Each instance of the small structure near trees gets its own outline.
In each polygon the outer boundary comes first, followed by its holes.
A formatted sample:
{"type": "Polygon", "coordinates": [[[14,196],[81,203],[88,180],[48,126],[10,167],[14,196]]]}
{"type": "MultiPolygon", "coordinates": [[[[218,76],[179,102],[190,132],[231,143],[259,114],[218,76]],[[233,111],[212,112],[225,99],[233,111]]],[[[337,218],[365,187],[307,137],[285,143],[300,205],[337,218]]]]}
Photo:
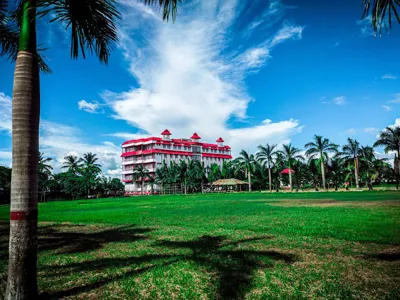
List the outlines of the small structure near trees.
{"type": "Polygon", "coordinates": [[[220,179],[212,183],[213,190],[218,192],[218,191],[222,192],[227,191],[243,191],[248,190],[248,183],[244,181],[233,178],[229,178],[231,179],[220,179]]]}

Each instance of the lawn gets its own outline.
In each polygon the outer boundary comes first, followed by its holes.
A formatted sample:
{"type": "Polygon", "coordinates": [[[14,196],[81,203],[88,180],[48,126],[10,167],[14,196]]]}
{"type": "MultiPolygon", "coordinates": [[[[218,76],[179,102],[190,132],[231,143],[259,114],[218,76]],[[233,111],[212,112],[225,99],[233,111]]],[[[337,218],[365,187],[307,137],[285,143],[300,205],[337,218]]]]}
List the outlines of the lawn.
{"type": "MultiPolygon", "coordinates": [[[[43,203],[39,207],[40,234],[38,268],[39,288],[42,298],[113,299],[315,299],[400,299],[400,192],[364,192],[314,193],[268,193],[122,198],[43,203]]],[[[4,294],[8,251],[8,206],[1,206],[0,211],[0,294],[4,294]]]]}

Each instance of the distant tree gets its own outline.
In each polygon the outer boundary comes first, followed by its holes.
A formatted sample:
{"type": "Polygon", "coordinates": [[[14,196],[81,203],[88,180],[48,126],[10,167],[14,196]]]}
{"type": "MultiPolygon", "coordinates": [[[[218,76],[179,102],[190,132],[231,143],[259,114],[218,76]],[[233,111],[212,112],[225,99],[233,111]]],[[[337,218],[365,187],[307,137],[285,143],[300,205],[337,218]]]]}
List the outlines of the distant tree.
{"type": "Polygon", "coordinates": [[[140,180],[141,184],[141,192],[143,195],[144,187],[144,182],[147,177],[148,179],[149,173],[149,172],[145,167],[144,169],[143,165],[140,165],[136,167],[133,172],[133,179],[138,180],[140,180]]]}
{"type": "Polygon", "coordinates": [[[330,159],[330,164],[328,165],[329,175],[329,180],[331,180],[334,186],[336,192],[338,189],[340,184],[344,182],[345,178],[345,163],[344,159],[338,156],[335,156],[331,161],[330,159]]]}
{"type": "Polygon", "coordinates": [[[248,180],[248,183],[249,191],[251,191],[251,175],[254,165],[255,159],[253,154],[248,154],[245,150],[241,150],[240,155],[238,158],[236,158],[235,162],[239,169],[244,170],[246,176],[248,180]]]}
{"type": "Polygon", "coordinates": [[[342,152],[338,154],[340,155],[345,159],[348,164],[354,164],[354,173],[356,188],[359,189],[359,163],[360,145],[358,141],[350,138],[347,139],[348,143],[342,147],[342,152]]]}
{"type": "MultiPolygon", "coordinates": [[[[380,147],[380,146],[384,147],[384,151],[385,153],[394,152],[397,154],[397,158],[399,158],[400,156],[400,126],[396,126],[392,127],[388,127],[383,130],[380,134],[378,140],[375,142],[374,147],[380,147]]],[[[396,159],[395,159],[394,163],[395,169],[399,170],[400,168],[400,160],[396,159]]],[[[399,172],[396,172],[396,188],[399,189],[399,172]]]]}
{"type": "MultiPolygon", "coordinates": [[[[299,160],[303,161],[304,159],[302,155],[300,154],[301,150],[300,149],[293,146],[289,143],[290,144],[285,144],[282,146],[282,150],[280,152],[282,153],[283,157],[287,164],[287,166],[291,171],[294,160],[299,160]]],[[[290,188],[291,192],[293,190],[292,181],[292,173],[290,170],[289,175],[289,180],[290,188]]]]}
{"type": "Polygon", "coordinates": [[[38,189],[41,193],[41,201],[45,201],[46,197],[46,193],[48,190],[49,179],[51,175],[52,170],[53,170],[52,166],[47,163],[51,162],[52,158],[48,157],[44,159],[43,153],[39,152],[38,159],[38,189]]]}
{"type": "Polygon", "coordinates": [[[276,149],[276,145],[272,145],[266,144],[265,146],[259,145],[258,147],[259,151],[256,155],[257,160],[264,164],[267,168],[268,170],[269,190],[272,191],[272,176],[271,171],[274,165],[274,160],[276,156],[277,151],[276,149]]]}
{"type": "Polygon", "coordinates": [[[80,161],[82,165],[80,169],[80,172],[83,178],[84,187],[86,192],[86,197],[88,197],[91,191],[95,189],[97,182],[98,175],[101,173],[101,165],[96,163],[98,160],[97,155],[93,153],[89,152],[84,154],[80,161]]]}
{"type": "Polygon", "coordinates": [[[325,171],[325,164],[328,162],[329,158],[328,154],[331,153],[336,154],[338,151],[338,145],[329,142],[329,139],[323,137],[318,135],[314,135],[314,141],[306,144],[305,146],[306,150],[306,156],[310,158],[314,158],[318,157],[320,162],[321,171],[322,177],[322,185],[324,190],[328,189],[326,186],[325,171]]]}
{"type": "Polygon", "coordinates": [[[12,172],[11,168],[6,167],[4,166],[0,166],[0,203],[8,203],[10,199],[11,179],[11,172],[12,172]]]}
{"type": "Polygon", "coordinates": [[[69,155],[64,157],[65,162],[64,162],[62,167],[63,169],[65,168],[70,172],[74,174],[77,174],[82,166],[82,160],[77,157],[76,155],[69,155]]]}

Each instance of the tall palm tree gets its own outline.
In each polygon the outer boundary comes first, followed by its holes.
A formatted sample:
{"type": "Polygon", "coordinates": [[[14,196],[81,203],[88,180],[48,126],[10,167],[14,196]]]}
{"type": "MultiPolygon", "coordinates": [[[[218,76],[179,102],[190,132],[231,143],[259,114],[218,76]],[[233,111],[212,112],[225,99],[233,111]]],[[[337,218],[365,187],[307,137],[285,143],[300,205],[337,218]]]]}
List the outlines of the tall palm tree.
{"type": "MultiPolygon", "coordinates": [[[[73,1],[54,0],[50,1],[38,0],[20,0],[15,11],[11,15],[21,16],[5,28],[8,31],[0,36],[1,54],[11,57],[16,55],[11,51],[17,51],[14,78],[12,109],[12,149],[13,155],[11,204],[10,209],[10,244],[7,287],[5,299],[18,299],[35,298],[37,294],[36,264],[37,258],[37,195],[38,177],[39,127],[40,111],[39,60],[37,53],[36,26],[37,20],[47,15],[52,15],[52,23],[59,22],[71,35],[71,57],[77,59],[80,53],[85,58],[85,50],[95,54],[103,63],[107,63],[112,49],[118,39],[116,21],[120,15],[116,9],[114,0],[95,0],[73,1]],[[17,40],[14,34],[9,34],[16,27],[17,40]],[[4,39],[5,34],[12,37],[4,39]]],[[[163,7],[163,18],[168,20],[170,14],[175,17],[177,4],[181,0],[144,0],[145,5],[157,3],[163,7]]]]}
{"type": "Polygon", "coordinates": [[[328,167],[329,171],[329,178],[332,182],[335,188],[335,191],[337,191],[339,187],[340,183],[343,183],[345,176],[345,164],[344,159],[338,156],[336,156],[332,158],[328,167]]]}
{"type": "Polygon", "coordinates": [[[83,155],[83,158],[79,158],[81,159],[79,160],[83,165],[85,168],[90,169],[91,172],[97,173],[97,174],[101,172],[101,165],[96,163],[98,160],[97,155],[93,153],[89,152],[83,155]]]}
{"type": "Polygon", "coordinates": [[[300,154],[301,150],[300,149],[295,147],[290,143],[289,144],[285,144],[282,146],[282,150],[280,152],[282,153],[283,157],[286,162],[289,169],[289,178],[290,190],[293,191],[292,180],[292,165],[294,161],[294,160],[298,160],[303,161],[304,157],[300,154]]]}
{"type": "Polygon", "coordinates": [[[392,25],[392,18],[394,16],[400,24],[400,13],[396,10],[400,8],[400,2],[397,0],[363,0],[364,10],[362,17],[362,20],[368,16],[371,9],[371,1],[372,3],[372,26],[376,35],[378,29],[381,34],[382,27],[387,28],[387,20],[390,28],[392,25]]]}
{"type": "Polygon", "coordinates": [[[53,168],[52,166],[48,164],[51,160],[52,162],[52,158],[49,157],[45,158],[43,153],[39,152],[38,162],[39,166],[38,165],[39,173],[44,173],[50,175],[53,168]]]}
{"type": "Polygon", "coordinates": [[[323,190],[324,188],[326,191],[325,166],[329,158],[328,153],[332,153],[336,154],[338,151],[338,145],[329,142],[329,139],[323,137],[318,135],[314,135],[314,141],[306,144],[305,147],[307,149],[306,154],[309,159],[313,159],[314,158],[319,157],[321,169],[323,190]]]}
{"type": "Polygon", "coordinates": [[[146,177],[147,179],[149,175],[149,171],[145,168],[144,169],[143,165],[140,165],[136,167],[133,172],[133,178],[136,180],[140,180],[141,184],[141,193],[143,194],[144,185],[144,181],[146,177]]]}
{"type": "Polygon", "coordinates": [[[346,161],[346,162],[350,164],[354,164],[354,174],[356,186],[357,189],[359,189],[359,163],[360,145],[358,141],[354,139],[348,138],[348,143],[342,147],[342,152],[338,154],[343,157],[346,161]]]}
{"type": "Polygon", "coordinates": [[[235,161],[238,167],[239,168],[244,170],[245,171],[245,175],[247,175],[248,179],[248,185],[250,193],[251,191],[251,174],[255,160],[253,154],[248,154],[245,150],[241,150],[240,155],[235,161]]]}
{"type": "MultiPolygon", "coordinates": [[[[400,158],[400,126],[397,126],[393,127],[388,127],[383,130],[380,134],[379,139],[374,143],[374,147],[376,147],[383,146],[384,148],[385,153],[388,153],[392,151],[396,153],[398,158],[399,156],[400,158]]],[[[397,172],[396,181],[396,188],[399,189],[399,182],[400,180],[399,175],[400,177],[399,172],[397,172]]],[[[400,168],[400,160],[396,160],[395,158],[394,164],[395,166],[397,162],[397,165],[395,169],[399,170],[400,168]]]]}
{"type": "Polygon", "coordinates": [[[68,169],[68,172],[70,172],[74,174],[78,173],[79,170],[82,166],[81,159],[79,158],[75,155],[69,155],[64,157],[64,162],[62,168],[64,168],[68,169]]]}
{"type": "Polygon", "coordinates": [[[276,150],[276,145],[272,145],[266,144],[265,146],[259,145],[258,147],[259,151],[256,155],[257,160],[258,160],[262,163],[267,166],[268,170],[269,184],[269,190],[272,191],[272,180],[271,169],[273,168],[274,164],[274,159],[276,155],[277,151],[276,150]]]}

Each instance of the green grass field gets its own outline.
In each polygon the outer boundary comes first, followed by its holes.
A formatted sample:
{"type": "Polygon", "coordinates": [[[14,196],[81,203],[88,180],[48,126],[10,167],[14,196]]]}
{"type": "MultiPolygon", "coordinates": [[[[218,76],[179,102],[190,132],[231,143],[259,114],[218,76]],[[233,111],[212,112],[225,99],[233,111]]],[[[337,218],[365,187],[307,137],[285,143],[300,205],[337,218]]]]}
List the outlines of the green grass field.
{"type": "MultiPolygon", "coordinates": [[[[115,299],[347,299],[400,299],[400,192],[364,192],[317,193],[229,194],[186,196],[162,196],[45,203],[39,206],[40,235],[38,268],[39,288],[42,298],[115,299]]],[[[1,206],[0,211],[0,294],[4,294],[8,253],[8,206],[1,206]]]]}

